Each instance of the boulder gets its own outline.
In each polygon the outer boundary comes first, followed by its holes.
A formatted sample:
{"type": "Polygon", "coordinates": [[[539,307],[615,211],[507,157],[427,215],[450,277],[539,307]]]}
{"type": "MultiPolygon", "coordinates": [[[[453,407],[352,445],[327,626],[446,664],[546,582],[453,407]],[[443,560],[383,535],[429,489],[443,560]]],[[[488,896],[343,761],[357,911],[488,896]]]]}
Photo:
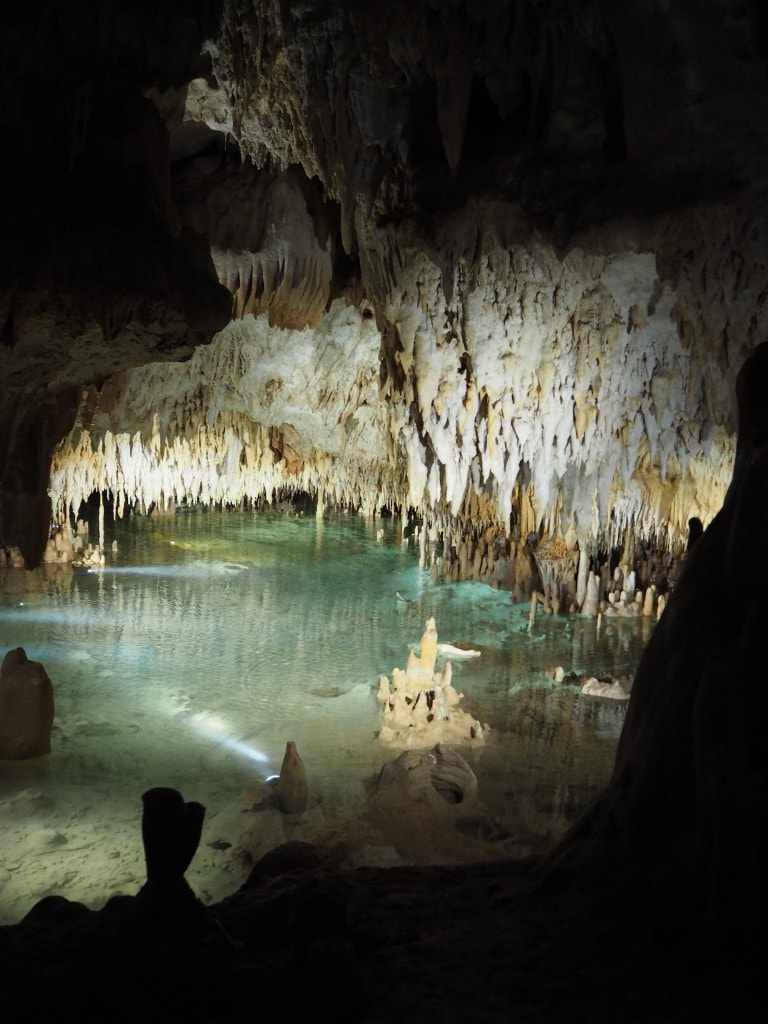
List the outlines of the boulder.
{"type": "Polygon", "coordinates": [[[469,765],[458,753],[442,742],[428,750],[408,750],[382,768],[372,800],[372,819],[385,841],[411,863],[455,863],[503,859],[507,854],[503,844],[510,836],[501,825],[491,817],[480,801],[477,779],[469,765]]]}
{"type": "Polygon", "coordinates": [[[0,668],[0,759],[20,760],[38,757],[50,753],[54,706],[53,689],[50,679],[41,663],[29,660],[23,648],[19,647],[7,653],[0,668]]]}

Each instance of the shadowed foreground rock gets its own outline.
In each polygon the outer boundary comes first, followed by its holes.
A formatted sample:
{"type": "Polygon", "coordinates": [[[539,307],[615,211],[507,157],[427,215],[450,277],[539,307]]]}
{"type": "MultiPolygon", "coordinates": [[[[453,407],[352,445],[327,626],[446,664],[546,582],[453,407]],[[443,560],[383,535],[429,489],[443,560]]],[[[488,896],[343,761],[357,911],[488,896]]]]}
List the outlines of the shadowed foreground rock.
{"type": "MultiPolygon", "coordinates": [[[[279,1014],[280,1020],[391,1021],[716,1021],[757,1019],[766,940],[754,934],[767,908],[764,876],[766,763],[762,731],[765,719],[766,607],[764,588],[768,557],[764,515],[768,490],[768,346],[762,345],[745,365],[739,380],[740,436],[733,481],[721,513],[697,542],[639,666],[611,785],[549,858],[522,864],[461,867],[337,870],[328,851],[289,843],[260,862],[238,894],[195,915],[146,914],[141,898],[115,897],[98,913],[54,896],[40,902],[20,924],[0,930],[0,1005],[6,1014],[77,1016],[81,1020],[232,1020],[279,1014]]],[[[203,810],[162,789],[144,805],[174,816],[171,873],[179,881],[196,846],[203,810]]],[[[155,849],[147,869],[167,860],[155,849]]]]}

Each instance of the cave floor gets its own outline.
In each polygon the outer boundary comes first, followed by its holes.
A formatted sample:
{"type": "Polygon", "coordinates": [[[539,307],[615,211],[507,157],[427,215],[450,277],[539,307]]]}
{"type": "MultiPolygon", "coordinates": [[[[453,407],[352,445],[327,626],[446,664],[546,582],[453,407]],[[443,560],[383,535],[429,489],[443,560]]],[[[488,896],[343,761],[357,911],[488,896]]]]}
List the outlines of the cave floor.
{"type": "Polygon", "coordinates": [[[436,1019],[460,1022],[623,1021],[656,1022],[756,1020],[750,998],[759,982],[762,956],[744,957],[743,944],[726,935],[705,949],[682,901],[663,909],[664,899],[622,873],[541,871],[541,862],[450,868],[366,868],[339,872],[322,849],[291,843],[265,857],[239,892],[212,908],[184,900],[172,911],[136,897],[116,897],[97,913],[55,897],[42,901],[21,924],[0,929],[1,1007],[32,1019],[71,1014],[82,1020],[162,1020],[219,1021],[253,1019],[360,1021],[372,1024],[436,1019]]]}

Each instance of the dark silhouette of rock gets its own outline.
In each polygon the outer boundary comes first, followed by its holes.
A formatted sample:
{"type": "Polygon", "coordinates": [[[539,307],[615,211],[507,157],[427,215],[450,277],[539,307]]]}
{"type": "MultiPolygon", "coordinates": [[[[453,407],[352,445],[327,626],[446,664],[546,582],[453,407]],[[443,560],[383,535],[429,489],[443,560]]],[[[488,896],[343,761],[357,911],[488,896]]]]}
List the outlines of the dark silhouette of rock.
{"type": "Polygon", "coordinates": [[[196,802],[185,803],[180,793],[173,788],[157,787],[143,793],[142,837],[147,871],[147,882],[138,895],[139,905],[151,912],[159,912],[173,918],[201,907],[184,877],[185,873],[199,845],[206,808],[196,802]]]}
{"type": "Polygon", "coordinates": [[[688,523],[688,533],[687,550],[689,551],[701,536],[704,529],[703,524],[698,517],[692,517],[688,523]]]}
{"type": "Polygon", "coordinates": [[[257,885],[266,879],[288,874],[312,871],[324,867],[328,867],[328,858],[323,856],[313,844],[292,839],[269,851],[255,864],[248,877],[245,886],[257,885]]]}
{"type": "Polygon", "coordinates": [[[768,657],[768,597],[765,586],[768,549],[765,510],[768,498],[768,344],[762,344],[744,363],[738,379],[739,433],[733,477],[721,511],[689,551],[676,586],[639,663],[609,787],[554,854],[549,868],[576,874],[584,870],[601,873],[606,888],[620,878],[621,891],[643,899],[659,918],[693,923],[696,947],[711,950],[718,967],[745,953],[753,919],[760,919],[768,901],[765,878],[768,760],[763,733],[767,716],[765,674],[768,657]]]}

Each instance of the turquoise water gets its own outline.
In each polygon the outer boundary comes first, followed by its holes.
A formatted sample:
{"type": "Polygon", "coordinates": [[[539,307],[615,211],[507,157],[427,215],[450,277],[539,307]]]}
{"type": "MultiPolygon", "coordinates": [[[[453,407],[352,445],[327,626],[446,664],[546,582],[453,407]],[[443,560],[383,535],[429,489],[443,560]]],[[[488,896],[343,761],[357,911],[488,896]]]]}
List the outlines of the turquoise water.
{"type": "MultiPolygon", "coordinates": [[[[379,744],[378,679],[406,662],[409,645],[417,649],[426,619],[435,616],[440,640],[479,649],[482,657],[454,664],[454,684],[465,696],[461,707],[492,728],[485,747],[462,752],[478,776],[482,800],[510,831],[546,842],[556,837],[608,779],[625,707],[591,700],[546,675],[555,665],[580,675],[632,672],[650,625],[616,620],[598,629],[591,619],[541,616],[529,631],[527,607],[512,605],[509,594],[475,583],[431,583],[412,543],[402,543],[399,522],[340,516],[321,520],[272,512],[193,512],[118,522],[106,538],[118,544],[103,570],[51,569],[31,575],[8,569],[0,579],[0,654],[17,645],[44,665],[54,684],[56,707],[52,755],[34,762],[0,762],[0,821],[5,839],[0,857],[0,921],[16,921],[38,898],[52,891],[97,907],[114,891],[134,892],[144,879],[139,827],[141,792],[154,785],[171,785],[208,808],[202,848],[187,877],[204,899],[221,898],[245,877],[215,840],[244,808],[268,792],[264,780],[278,772],[287,740],[295,741],[307,768],[313,811],[287,838],[355,837],[354,819],[364,818],[372,782],[383,764],[398,754],[379,744]]],[[[262,815],[260,842],[269,845],[281,838],[262,815]]]]}

